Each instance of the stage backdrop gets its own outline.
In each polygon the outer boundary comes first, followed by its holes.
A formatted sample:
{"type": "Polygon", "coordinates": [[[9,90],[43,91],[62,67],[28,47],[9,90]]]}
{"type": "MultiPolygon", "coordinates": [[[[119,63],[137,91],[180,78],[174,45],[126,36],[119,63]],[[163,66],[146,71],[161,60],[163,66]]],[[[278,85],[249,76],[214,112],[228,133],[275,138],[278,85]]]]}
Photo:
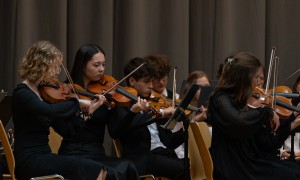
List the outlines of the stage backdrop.
{"type": "MultiPolygon", "coordinates": [[[[300,68],[300,10],[300,1],[296,0],[0,0],[0,89],[11,93],[16,84],[20,82],[16,72],[19,62],[28,49],[37,40],[50,40],[64,53],[65,63],[70,71],[76,51],[83,43],[95,43],[99,45],[105,50],[107,65],[106,73],[120,80],[123,76],[123,67],[132,57],[161,53],[168,55],[171,60],[173,67],[178,65],[177,78],[177,88],[181,83],[193,70],[204,70],[212,80],[215,78],[219,64],[224,61],[225,57],[236,51],[248,51],[254,53],[268,67],[272,45],[277,47],[277,55],[280,59],[278,78],[278,85],[291,85],[299,73],[286,80],[288,76],[300,68]]],[[[170,88],[172,82],[168,82],[170,88]]]]}

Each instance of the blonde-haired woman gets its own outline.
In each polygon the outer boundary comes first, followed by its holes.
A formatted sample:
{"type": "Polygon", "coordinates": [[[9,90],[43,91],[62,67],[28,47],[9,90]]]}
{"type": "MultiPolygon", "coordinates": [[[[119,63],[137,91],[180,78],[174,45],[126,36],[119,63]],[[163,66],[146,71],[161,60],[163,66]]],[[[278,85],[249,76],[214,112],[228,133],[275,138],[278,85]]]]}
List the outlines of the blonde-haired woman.
{"type": "Polygon", "coordinates": [[[105,178],[105,172],[103,171],[103,165],[94,161],[76,157],[68,156],[68,157],[52,154],[48,142],[49,128],[53,119],[71,119],[79,114],[81,107],[85,107],[89,113],[93,113],[103,102],[105,98],[102,96],[98,96],[100,100],[91,102],[87,100],[80,100],[76,98],[72,98],[67,101],[53,104],[45,103],[39,90],[39,86],[46,83],[56,78],[60,71],[60,66],[62,63],[62,54],[53,44],[48,41],[39,41],[32,45],[20,64],[19,75],[24,81],[18,84],[13,93],[13,102],[12,106],[15,137],[14,156],[15,154],[16,167],[15,174],[18,179],[29,179],[32,177],[54,174],[59,174],[71,179],[101,179],[105,178]]]}

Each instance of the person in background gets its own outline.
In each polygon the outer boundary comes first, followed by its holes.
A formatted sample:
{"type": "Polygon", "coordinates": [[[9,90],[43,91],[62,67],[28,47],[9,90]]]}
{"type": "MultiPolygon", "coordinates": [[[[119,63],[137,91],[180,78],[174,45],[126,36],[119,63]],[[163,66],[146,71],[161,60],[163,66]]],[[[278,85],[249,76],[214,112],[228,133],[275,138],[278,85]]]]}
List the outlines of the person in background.
{"type": "MultiPolygon", "coordinates": [[[[145,60],[153,66],[155,71],[153,81],[152,79],[153,91],[157,93],[163,97],[170,99],[170,100],[173,99],[173,91],[168,89],[167,88],[169,76],[169,74],[171,70],[171,64],[169,59],[168,56],[167,56],[163,54],[159,54],[155,55],[152,55],[145,57],[145,60]]],[[[179,97],[179,93],[178,95],[175,91],[175,98],[178,99],[179,97]]]]}
{"type": "MultiPolygon", "coordinates": [[[[194,72],[190,73],[187,79],[187,81],[183,89],[182,93],[180,97],[183,98],[186,94],[192,84],[195,84],[200,86],[200,88],[196,93],[194,97],[190,103],[190,105],[197,107],[198,105],[199,100],[201,91],[201,87],[210,86],[210,84],[208,76],[202,71],[192,71],[194,72]]],[[[202,106],[201,106],[199,112],[192,112],[190,118],[192,122],[197,122],[206,120],[206,107],[202,106]]]]}
{"type": "MultiPolygon", "coordinates": [[[[107,175],[113,179],[139,179],[138,173],[133,163],[130,161],[123,158],[107,157],[103,144],[104,140],[105,130],[106,126],[110,136],[115,139],[119,138],[129,126],[136,113],[142,110],[146,110],[147,101],[139,98],[137,102],[133,104],[129,110],[122,108],[117,105],[113,107],[107,102],[101,106],[87,119],[79,116],[74,120],[60,121],[56,121],[53,128],[63,137],[63,141],[59,150],[59,155],[83,157],[94,160],[104,165],[108,171],[107,175]]],[[[97,91],[101,93],[106,90],[115,83],[113,77],[105,75],[105,67],[106,63],[105,54],[102,48],[94,44],[85,44],[79,48],[76,54],[74,64],[71,73],[71,77],[74,83],[81,86],[86,91],[97,91]]]]}
{"type": "MultiPolygon", "coordinates": [[[[195,84],[200,86],[200,88],[196,93],[194,97],[190,103],[191,106],[197,107],[198,105],[200,95],[201,91],[201,87],[208,86],[210,86],[210,83],[207,75],[202,71],[192,71],[194,72],[190,73],[188,77],[185,85],[180,96],[181,99],[185,96],[192,84],[195,84]]],[[[206,116],[206,111],[207,111],[206,107],[202,106],[201,105],[198,112],[194,111],[192,111],[189,115],[190,122],[196,122],[205,121],[207,117],[206,116]]],[[[179,158],[184,158],[184,143],[177,148],[176,147],[175,151],[179,158]]],[[[178,122],[172,131],[175,132],[182,128],[183,125],[182,122],[178,122]]]]}
{"type": "MultiPolygon", "coordinates": [[[[213,175],[215,180],[222,179],[299,179],[298,174],[292,169],[273,161],[267,160],[261,156],[260,151],[255,140],[255,136],[265,123],[270,123],[271,130],[276,132],[279,126],[279,116],[268,106],[253,108],[249,108],[248,104],[248,100],[252,95],[252,90],[257,84],[257,80],[263,72],[263,68],[259,60],[253,54],[246,52],[238,52],[232,56],[228,57],[224,65],[222,74],[216,87],[212,95],[209,100],[209,104],[207,112],[207,121],[211,124],[213,129],[212,134],[212,142],[210,150],[214,167],[213,175]]],[[[265,103],[261,98],[261,104],[265,103]]]]}
{"type": "MultiPolygon", "coordinates": [[[[184,135],[182,129],[176,133],[172,133],[170,129],[165,129],[157,123],[163,118],[170,117],[174,110],[173,106],[168,108],[157,110],[160,114],[156,113],[154,118],[153,115],[143,112],[136,115],[132,122],[131,127],[127,129],[127,131],[120,139],[123,149],[123,155],[134,162],[140,174],[152,174],[155,176],[161,176],[173,179],[184,179],[184,166],[183,161],[177,157],[174,151],[184,140],[184,135]]],[[[147,63],[130,76],[126,81],[128,86],[137,90],[139,96],[146,99],[150,98],[153,88],[152,81],[155,70],[151,63],[147,63]]],[[[124,75],[126,76],[140,65],[146,61],[142,58],[132,58],[124,68],[124,75]]],[[[151,100],[150,105],[151,107],[151,100]]]]}
{"type": "Polygon", "coordinates": [[[95,95],[99,99],[94,101],[89,101],[70,97],[70,99],[65,101],[51,104],[43,100],[44,89],[43,85],[57,79],[63,59],[62,53],[49,41],[39,41],[34,43],[20,63],[19,74],[23,82],[17,85],[13,92],[12,110],[13,114],[14,132],[15,141],[14,148],[14,153],[16,166],[15,171],[17,179],[29,179],[33,177],[55,174],[59,174],[67,178],[76,180],[83,179],[105,179],[104,166],[92,160],[74,156],[67,157],[58,155],[52,153],[48,143],[49,127],[54,120],[61,121],[65,119],[72,119],[81,111],[81,107],[85,107],[87,113],[93,113],[97,108],[103,104],[105,97],[101,95],[95,95]]]}
{"type": "MultiPolygon", "coordinates": [[[[292,112],[291,110],[291,114],[289,117],[285,117],[281,116],[280,121],[280,125],[275,134],[270,123],[265,123],[255,135],[254,138],[259,152],[262,157],[267,160],[278,163],[289,168],[294,171],[297,176],[300,177],[300,171],[299,166],[294,163],[290,161],[282,161],[280,158],[280,150],[279,150],[282,145],[287,139],[291,132],[300,125],[300,117],[298,112],[292,112]]],[[[254,80],[253,84],[257,86],[255,87],[262,88],[264,85],[264,73],[262,70],[261,73],[258,73],[254,80]]],[[[261,106],[260,102],[255,98],[257,97],[253,96],[248,99],[248,106],[261,106]]],[[[279,116],[281,111],[278,111],[279,116]]]]}

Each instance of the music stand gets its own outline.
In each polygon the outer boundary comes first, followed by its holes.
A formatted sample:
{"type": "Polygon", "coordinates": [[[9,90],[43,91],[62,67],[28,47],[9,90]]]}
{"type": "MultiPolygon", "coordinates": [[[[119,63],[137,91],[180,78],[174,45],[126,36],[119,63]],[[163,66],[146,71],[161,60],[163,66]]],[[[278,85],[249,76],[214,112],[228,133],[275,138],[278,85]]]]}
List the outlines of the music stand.
{"type": "Polygon", "coordinates": [[[213,87],[209,86],[203,86],[199,88],[201,89],[201,91],[198,103],[198,107],[199,107],[203,106],[207,108],[209,101],[209,97],[213,90],[213,87]]]}
{"type": "Polygon", "coordinates": [[[11,106],[12,100],[12,96],[8,96],[7,93],[2,93],[1,91],[0,96],[0,119],[1,119],[4,126],[5,127],[11,118],[12,116],[12,110],[11,108],[12,104],[11,106]]]}
{"type": "Polygon", "coordinates": [[[187,93],[180,103],[179,104],[172,116],[168,121],[163,127],[169,129],[173,129],[176,124],[176,123],[181,121],[183,122],[184,138],[184,178],[185,180],[188,179],[189,175],[189,169],[188,150],[188,135],[189,121],[189,117],[185,115],[185,110],[188,106],[191,101],[194,97],[196,93],[199,89],[199,85],[193,84],[192,84],[187,93]]]}

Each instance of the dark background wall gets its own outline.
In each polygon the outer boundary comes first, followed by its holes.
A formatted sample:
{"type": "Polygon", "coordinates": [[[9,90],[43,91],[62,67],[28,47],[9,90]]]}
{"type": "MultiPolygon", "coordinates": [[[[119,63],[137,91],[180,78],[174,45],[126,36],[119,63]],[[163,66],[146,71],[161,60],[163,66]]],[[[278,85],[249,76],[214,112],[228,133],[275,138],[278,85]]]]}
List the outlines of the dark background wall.
{"type": "MultiPolygon", "coordinates": [[[[163,53],[169,56],[173,65],[178,67],[177,76],[177,87],[180,87],[182,80],[186,78],[191,71],[198,70],[203,70],[209,75],[210,79],[215,79],[218,66],[223,61],[225,57],[236,51],[248,51],[256,54],[266,66],[268,66],[272,45],[277,47],[276,53],[280,60],[278,75],[278,85],[286,85],[290,86],[299,74],[287,79],[288,76],[300,68],[299,54],[300,46],[300,1],[294,0],[150,0],[39,0],[0,0],[0,90],[4,90],[10,94],[15,86],[20,82],[16,72],[19,62],[27,50],[37,40],[50,40],[64,53],[65,63],[70,71],[72,66],[76,50],[84,43],[95,43],[101,46],[106,52],[107,69],[106,73],[113,76],[117,79],[121,79],[124,65],[132,58],[138,56],[145,56],[158,53],[163,53]]],[[[170,88],[172,82],[168,82],[170,88]]]]}

